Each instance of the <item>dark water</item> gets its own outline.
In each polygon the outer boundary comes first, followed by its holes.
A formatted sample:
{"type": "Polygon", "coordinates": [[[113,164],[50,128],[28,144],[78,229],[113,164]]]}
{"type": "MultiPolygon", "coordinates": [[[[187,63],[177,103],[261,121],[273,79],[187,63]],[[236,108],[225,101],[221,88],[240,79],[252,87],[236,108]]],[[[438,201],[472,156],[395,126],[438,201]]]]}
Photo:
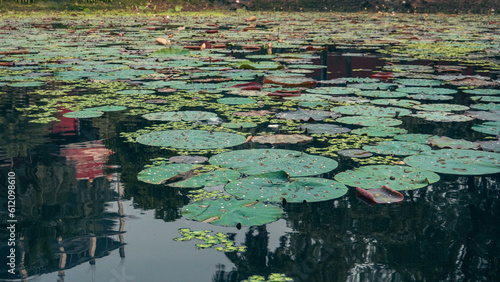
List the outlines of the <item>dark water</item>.
{"type": "MultiPolygon", "coordinates": [[[[10,249],[7,210],[3,208],[0,250],[0,281],[240,281],[252,275],[268,276],[272,273],[282,273],[299,281],[493,281],[500,279],[500,176],[496,175],[474,177],[441,175],[440,181],[425,188],[404,192],[404,203],[398,204],[369,206],[357,199],[353,189],[343,198],[317,203],[285,204],[283,219],[263,226],[244,227],[240,230],[185,220],[179,210],[190,201],[185,192],[174,188],[159,187],[139,182],[135,176],[152,157],[167,156],[164,151],[126,142],[118,136],[120,132],[131,132],[151,124],[139,117],[126,116],[119,113],[107,113],[101,118],[69,121],[56,127],[30,123],[14,109],[38,102],[23,91],[3,85],[5,95],[1,96],[1,117],[0,180],[2,184],[2,207],[7,207],[6,184],[10,172],[15,173],[16,189],[16,275],[7,274],[10,249]],[[249,248],[245,253],[223,253],[210,249],[198,250],[193,242],[175,242],[179,228],[229,233],[238,245],[243,244],[249,248]]],[[[309,76],[319,79],[331,79],[341,77],[367,77],[386,63],[373,55],[362,57],[346,55],[333,47],[314,63],[328,65],[327,71],[316,71],[309,76]]],[[[478,133],[467,130],[471,124],[446,126],[409,118],[405,124],[419,132],[473,140],[478,133]]],[[[477,74],[475,67],[468,67],[462,74],[477,74]]],[[[416,63],[426,65],[432,62],[422,61],[416,63]]]]}

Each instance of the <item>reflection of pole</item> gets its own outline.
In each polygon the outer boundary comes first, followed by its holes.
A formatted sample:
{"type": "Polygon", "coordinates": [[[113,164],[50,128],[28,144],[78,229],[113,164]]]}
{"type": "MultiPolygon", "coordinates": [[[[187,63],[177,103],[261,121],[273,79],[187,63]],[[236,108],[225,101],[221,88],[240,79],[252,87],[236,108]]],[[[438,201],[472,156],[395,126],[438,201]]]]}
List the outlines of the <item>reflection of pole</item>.
{"type": "Polygon", "coordinates": [[[25,266],[25,258],[26,252],[24,246],[24,239],[22,236],[19,240],[19,246],[21,253],[21,263],[19,273],[21,274],[22,282],[27,281],[28,275],[25,266]]]}
{"type": "Polygon", "coordinates": [[[321,52],[321,65],[326,66],[326,67],[321,69],[321,80],[328,80],[328,51],[326,50],[322,51],[321,52]]]}
{"type": "Polygon", "coordinates": [[[351,56],[347,56],[345,57],[346,63],[346,77],[352,77],[352,60],[351,56]]]}
{"type": "Polygon", "coordinates": [[[119,237],[121,246],[120,246],[119,250],[120,256],[121,258],[125,258],[125,251],[124,247],[125,243],[123,232],[124,232],[125,222],[122,199],[124,191],[122,186],[119,180],[121,174],[117,173],[116,174],[116,180],[118,191],[118,213],[120,217],[119,222],[120,220],[119,231],[119,237]]]}
{"type": "Polygon", "coordinates": [[[64,269],[66,265],[67,255],[64,248],[61,244],[62,240],[62,237],[59,237],[58,239],[60,255],[59,260],[59,270],[58,275],[57,282],[64,282],[65,273],[64,269]]]}

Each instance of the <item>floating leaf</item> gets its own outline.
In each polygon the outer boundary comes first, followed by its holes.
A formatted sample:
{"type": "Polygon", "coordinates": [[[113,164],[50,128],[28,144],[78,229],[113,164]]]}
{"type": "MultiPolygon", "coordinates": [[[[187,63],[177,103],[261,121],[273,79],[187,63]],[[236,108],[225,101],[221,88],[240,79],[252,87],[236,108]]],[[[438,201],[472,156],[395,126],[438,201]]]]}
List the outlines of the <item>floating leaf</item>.
{"type": "Polygon", "coordinates": [[[404,162],[413,167],[446,174],[471,175],[478,175],[491,174],[500,172],[500,154],[488,152],[456,149],[443,149],[439,150],[425,151],[417,155],[411,156],[404,159],[404,162]]]}
{"type": "Polygon", "coordinates": [[[345,149],[337,152],[340,155],[345,157],[358,158],[367,158],[373,156],[373,154],[367,151],[359,149],[345,149]]]}
{"type": "Polygon", "coordinates": [[[372,127],[368,127],[356,129],[351,131],[353,133],[359,135],[366,135],[374,137],[388,137],[406,133],[408,131],[402,128],[389,127],[381,126],[374,126],[372,127]]]}
{"type": "Polygon", "coordinates": [[[246,174],[252,175],[283,170],[291,176],[305,176],[316,175],[328,172],[336,168],[339,164],[334,160],[320,156],[311,155],[297,151],[278,149],[252,149],[248,150],[242,150],[227,152],[214,156],[208,162],[227,168],[231,168],[246,174]]]}
{"type": "Polygon", "coordinates": [[[297,127],[299,128],[297,129],[306,131],[309,134],[323,134],[321,133],[337,134],[346,133],[351,131],[351,129],[337,125],[331,124],[306,124],[308,125],[302,125],[297,127]]]}
{"type": "Polygon", "coordinates": [[[206,120],[217,117],[217,114],[211,112],[197,111],[179,111],[177,112],[160,112],[147,114],[143,115],[144,118],[149,120],[168,121],[197,121],[206,120]]]}
{"type": "Polygon", "coordinates": [[[311,137],[306,135],[296,134],[277,134],[275,135],[254,136],[251,140],[251,141],[255,143],[268,144],[294,144],[308,142],[312,141],[314,139],[311,137]]]}
{"type": "Polygon", "coordinates": [[[281,119],[286,119],[304,121],[314,120],[316,121],[323,120],[327,118],[335,118],[340,117],[340,115],[336,113],[330,112],[332,111],[316,110],[304,110],[300,109],[296,111],[290,111],[277,113],[276,116],[277,117],[281,119]]]}
{"type": "Polygon", "coordinates": [[[225,98],[221,98],[216,101],[221,104],[234,105],[251,104],[255,104],[256,102],[256,100],[251,98],[241,97],[236,97],[232,98],[229,97],[225,98]]]}
{"type": "Polygon", "coordinates": [[[101,111],[83,110],[81,111],[77,111],[65,113],[63,116],[67,118],[90,118],[99,117],[103,115],[104,113],[101,111]]]}
{"type": "Polygon", "coordinates": [[[440,111],[428,112],[420,111],[415,114],[411,114],[410,116],[421,118],[422,118],[429,121],[444,122],[464,122],[473,120],[473,118],[464,115],[454,114],[447,112],[440,111]]]}
{"type": "Polygon", "coordinates": [[[202,165],[192,164],[169,164],[167,165],[162,165],[149,168],[142,170],[138,175],[138,180],[148,183],[153,184],[162,184],[175,177],[179,176],[179,175],[200,167],[202,165]]]}
{"type": "Polygon", "coordinates": [[[411,190],[425,187],[428,185],[439,181],[440,177],[435,173],[406,166],[376,165],[372,165],[370,166],[364,166],[343,172],[334,176],[335,180],[350,186],[371,189],[379,188],[386,185],[397,191],[404,190],[411,190]]]}
{"type": "Polygon", "coordinates": [[[500,133],[500,121],[488,121],[490,122],[485,122],[481,124],[475,125],[472,128],[472,130],[483,133],[491,135],[499,135],[500,133]]]}
{"type": "Polygon", "coordinates": [[[208,162],[208,158],[203,156],[196,156],[182,155],[180,156],[174,156],[169,158],[169,161],[173,163],[196,164],[208,162]]]}
{"type": "Polygon", "coordinates": [[[349,105],[347,106],[340,106],[331,108],[331,111],[337,112],[342,114],[353,115],[373,116],[384,117],[389,117],[404,116],[412,113],[411,111],[402,108],[388,107],[379,107],[367,105],[349,105]]]}
{"type": "Polygon", "coordinates": [[[402,202],[404,198],[403,194],[400,193],[390,188],[386,184],[380,188],[366,190],[360,187],[356,187],[357,197],[361,199],[369,204],[390,203],[398,203],[402,202]]]}
{"type": "Polygon", "coordinates": [[[236,227],[239,223],[242,226],[246,226],[263,225],[275,221],[281,217],[283,212],[279,207],[252,200],[239,200],[233,198],[226,200],[225,199],[207,200],[197,202],[187,205],[182,208],[182,215],[187,219],[210,223],[216,225],[223,226],[236,227]]]}
{"type": "Polygon", "coordinates": [[[170,147],[180,149],[213,149],[229,147],[240,145],[246,141],[245,137],[241,135],[221,132],[213,132],[202,130],[166,130],[168,131],[163,131],[148,133],[140,136],[136,139],[139,143],[152,146],[170,147]]]}
{"type": "Polygon", "coordinates": [[[268,173],[248,177],[229,183],[225,188],[227,192],[239,198],[273,202],[281,202],[285,200],[288,202],[318,202],[338,198],[346,194],[348,189],[345,185],[332,180],[321,178],[289,178],[287,173],[281,171],[268,173]]]}
{"type": "Polygon", "coordinates": [[[469,109],[469,107],[461,105],[453,104],[423,104],[419,105],[416,105],[412,107],[415,109],[425,111],[464,111],[469,109]]]}
{"type": "Polygon", "coordinates": [[[171,186],[181,188],[195,188],[208,187],[220,185],[224,185],[230,181],[238,179],[240,177],[240,173],[236,171],[228,169],[221,169],[193,175],[187,179],[177,182],[168,185],[171,186]]]}
{"type": "Polygon", "coordinates": [[[438,136],[427,134],[416,134],[412,133],[414,134],[406,134],[398,135],[394,136],[394,139],[400,141],[414,142],[418,143],[427,144],[429,139],[438,138],[438,136]]]}
{"type": "Polygon", "coordinates": [[[428,140],[428,142],[431,146],[440,148],[461,149],[477,149],[479,148],[479,144],[461,139],[461,140],[454,139],[444,136],[441,137],[428,140]]]}
{"type": "Polygon", "coordinates": [[[364,146],[363,149],[367,151],[380,154],[395,155],[400,156],[411,155],[416,154],[422,151],[428,150],[432,149],[428,145],[420,144],[415,142],[395,141],[383,141],[385,142],[380,142],[373,146],[364,146]]]}
{"type": "Polygon", "coordinates": [[[363,126],[396,126],[401,124],[404,123],[400,120],[395,119],[391,118],[372,116],[351,116],[347,117],[344,117],[338,118],[334,121],[342,123],[358,125],[363,126]]]}

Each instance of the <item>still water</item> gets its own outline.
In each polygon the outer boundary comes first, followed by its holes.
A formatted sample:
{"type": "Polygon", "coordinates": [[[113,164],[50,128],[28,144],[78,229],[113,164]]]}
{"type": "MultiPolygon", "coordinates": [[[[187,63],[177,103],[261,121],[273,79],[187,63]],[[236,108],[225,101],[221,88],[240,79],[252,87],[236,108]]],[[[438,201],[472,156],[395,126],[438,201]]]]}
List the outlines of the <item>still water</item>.
{"type": "MultiPolygon", "coordinates": [[[[2,137],[0,151],[0,178],[2,185],[2,224],[0,250],[0,281],[221,281],[240,281],[254,275],[268,276],[274,273],[282,273],[296,281],[494,281],[500,279],[500,178],[499,174],[482,176],[462,176],[441,174],[441,180],[424,188],[402,192],[405,197],[403,203],[370,206],[358,199],[353,188],[342,198],[316,203],[283,203],[283,218],[262,226],[224,227],[185,219],[181,214],[181,208],[191,202],[184,190],[139,182],[137,175],[151,159],[177,155],[170,151],[127,142],[119,133],[135,131],[157,123],[119,112],[109,112],[100,117],[85,119],[65,118],[58,114],[59,121],[48,124],[33,123],[17,109],[41,104],[39,96],[32,94],[36,90],[56,90],[58,85],[13,87],[6,84],[1,86],[0,123],[2,137]],[[246,252],[220,252],[211,248],[197,249],[195,241],[176,242],[182,228],[226,233],[236,246],[247,246],[246,252]],[[14,178],[16,204],[14,210],[8,210],[8,197],[3,184],[14,178]],[[10,238],[15,236],[15,275],[9,273],[10,238]]],[[[326,67],[307,73],[307,77],[322,80],[350,77],[368,77],[389,64],[371,51],[331,45],[311,62],[326,67]]],[[[475,140],[484,136],[470,130],[471,123],[445,123],[423,122],[415,117],[404,117],[404,126],[412,133],[422,133],[475,140]]],[[[460,67],[461,75],[480,75],[497,80],[496,72],[485,72],[478,66],[460,67]]],[[[296,145],[256,146],[304,150],[312,144],[296,145]]],[[[330,177],[357,164],[347,161],[332,173],[323,176],[330,177]]],[[[418,59],[411,64],[423,66],[439,62],[418,59]]],[[[470,100],[457,95],[452,102],[469,105],[470,100]]],[[[452,65],[456,62],[439,61],[440,65],[452,65]]],[[[285,48],[274,52],[290,52],[285,48]]],[[[223,190],[222,185],[210,189],[223,190]]],[[[238,148],[250,148],[247,143],[238,148]]]]}

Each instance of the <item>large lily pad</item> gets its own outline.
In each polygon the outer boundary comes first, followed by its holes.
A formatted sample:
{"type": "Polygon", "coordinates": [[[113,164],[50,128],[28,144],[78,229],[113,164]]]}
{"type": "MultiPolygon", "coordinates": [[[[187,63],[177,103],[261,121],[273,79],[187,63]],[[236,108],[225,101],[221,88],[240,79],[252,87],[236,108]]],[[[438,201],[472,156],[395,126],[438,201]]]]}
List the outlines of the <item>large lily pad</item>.
{"type": "Polygon", "coordinates": [[[308,125],[302,125],[297,127],[299,128],[297,129],[306,131],[306,133],[311,134],[319,134],[323,133],[336,134],[347,133],[351,131],[351,129],[337,125],[331,124],[306,124],[308,125]]]}
{"type": "Polygon", "coordinates": [[[182,208],[182,215],[187,219],[210,223],[216,225],[223,226],[236,227],[239,223],[242,226],[248,226],[261,225],[275,221],[281,217],[283,212],[280,207],[252,200],[239,200],[232,198],[227,200],[225,199],[206,200],[193,203],[182,208]]]}
{"type": "Polygon", "coordinates": [[[365,135],[373,137],[389,137],[401,134],[403,134],[407,133],[407,130],[400,128],[384,126],[375,126],[371,127],[366,127],[353,130],[351,132],[358,135],[365,135]]]}
{"type": "Polygon", "coordinates": [[[444,149],[440,150],[425,151],[417,155],[411,156],[404,159],[404,162],[413,167],[446,174],[471,175],[478,175],[491,174],[500,172],[500,154],[496,153],[480,151],[453,149],[444,149]]]}
{"type": "Polygon", "coordinates": [[[277,134],[275,135],[254,136],[251,140],[251,141],[255,143],[268,144],[295,144],[300,143],[309,142],[313,140],[313,138],[309,136],[300,134],[277,134]]]}
{"type": "Polygon", "coordinates": [[[377,143],[378,144],[374,146],[364,146],[363,149],[367,151],[376,153],[381,154],[386,154],[402,156],[416,154],[422,151],[429,150],[432,148],[427,145],[421,144],[415,142],[395,141],[385,141],[377,143]]]}
{"type": "Polygon", "coordinates": [[[491,135],[499,135],[500,133],[500,121],[488,121],[490,122],[485,122],[481,124],[475,125],[472,128],[472,130],[483,133],[491,135]]]}
{"type": "Polygon", "coordinates": [[[337,174],[334,178],[338,181],[347,185],[355,187],[359,187],[367,189],[372,189],[379,188],[386,185],[397,191],[402,190],[411,190],[425,187],[430,184],[437,182],[441,178],[436,174],[426,170],[422,170],[407,166],[375,165],[365,166],[337,174]]]}
{"type": "Polygon", "coordinates": [[[142,170],[138,175],[138,180],[148,183],[153,184],[162,184],[173,178],[196,168],[201,167],[201,165],[193,164],[170,164],[164,165],[156,166],[142,170]]]}
{"type": "Polygon", "coordinates": [[[207,120],[218,116],[214,113],[201,111],[179,111],[177,112],[160,112],[147,114],[143,115],[144,118],[149,120],[168,121],[194,121],[207,120]]]}
{"type": "Polygon", "coordinates": [[[231,133],[219,132],[213,132],[202,130],[166,130],[168,131],[163,131],[148,133],[140,136],[136,139],[139,143],[152,146],[170,147],[180,149],[212,149],[230,147],[239,145],[245,142],[246,138],[241,135],[231,133]]]}
{"type": "Polygon", "coordinates": [[[422,118],[429,121],[442,122],[464,122],[469,121],[474,119],[474,118],[463,115],[457,114],[453,114],[449,112],[438,111],[430,112],[424,111],[420,111],[415,114],[411,114],[410,116],[421,118],[422,118]]]}
{"type": "Polygon", "coordinates": [[[403,123],[401,120],[385,117],[369,116],[350,116],[346,117],[343,117],[336,119],[336,122],[358,125],[363,126],[395,126],[399,125],[403,123]]]}
{"type": "Polygon", "coordinates": [[[423,104],[419,105],[416,105],[412,107],[415,109],[425,111],[464,111],[469,109],[469,107],[461,105],[453,104],[423,104]]]}
{"type": "Polygon", "coordinates": [[[349,105],[347,106],[343,106],[335,107],[331,108],[331,111],[337,112],[342,114],[353,115],[373,116],[384,117],[388,117],[403,116],[407,115],[411,113],[411,111],[402,108],[388,107],[379,107],[367,105],[349,105]]]}
{"type": "Polygon", "coordinates": [[[281,202],[285,200],[288,202],[318,202],[338,198],[346,194],[348,189],[345,185],[329,179],[305,177],[299,178],[289,178],[287,173],[281,171],[252,176],[228,183],[225,188],[227,192],[239,198],[275,202],[281,202]]]}
{"type": "Polygon", "coordinates": [[[243,173],[251,175],[260,174],[269,172],[284,171],[293,177],[298,176],[306,176],[317,175],[328,172],[336,168],[338,164],[335,160],[321,156],[311,155],[297,151],[280,149],[252,149],[248,150],[242,150],[227,152],[211,157],[209,162],[215,165],[219,165],[226,168],[231,168],[243,173]]]}
{"type": "Polygon", "coordinates": [[[440,148],[461,149],[477,149],[479,148],[479,144],[475,142],[471,142],[466,140],[460,139],[461,140],[455,139],[454,139],[444,136],[441,137],[428,140],[428,142],[431,146],[440,148]]]}
{"type": "Polygon", "coordinates": [[[63,116],[67,118],[90,118],[99,117],[103,115],[104,114],[102,111],[92,110],[83,110],[81,111],[77,111],[65,113],[63,116]]]}

